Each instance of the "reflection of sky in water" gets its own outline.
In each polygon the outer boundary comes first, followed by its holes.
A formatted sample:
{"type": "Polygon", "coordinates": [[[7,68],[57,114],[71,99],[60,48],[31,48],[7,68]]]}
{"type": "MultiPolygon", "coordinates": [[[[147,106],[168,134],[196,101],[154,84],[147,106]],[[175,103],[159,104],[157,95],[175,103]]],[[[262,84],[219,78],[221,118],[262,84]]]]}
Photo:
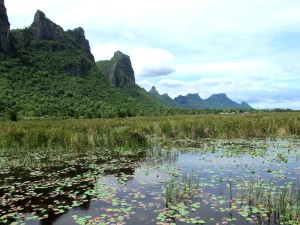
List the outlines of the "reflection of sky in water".
{"type": "Polygon", "coordinates": [[[232,167],[240,165],[254,165],[258,166],[261,165],[264,160],[260,157],[254,157],[244,156],[237,158],[232,157],[228,158],[224,157],[218,157],[211,153],[203,155],[195,154],[190,154],[186,153],[188,154],[181,154],[179,158],[177,164],[188,168],[209,167],[232,167]]]}
{"type": "MultiPolygon", "coordinates": [[[[218,204],[218,201],[210,199],[210,195],[222,195],[225,200],[229,200],[229,195],[228,186],[229,178],[238,179],[242,182],[246,180],[257,179],[275,180],[279,182],[286,182],[290,180],[296,182],[300,180],[299,144],[293,146],[293,150],[289,152],[286,147],[287,143],[268,142],[269,147],[263,150],[263,157],[245,153],[239,154],[230,154],[229,158],[221,149],[214,153],[209,152],[205,153],[188,152],[184,153],[174,151],[169,156],[164,159],[158,159],[154,162],[148,159],[135,168],[130,168],[112,171],[98,179],[98,183],[108,188],[114,189],[114,198],[122,200],[134,205],[134,210],[135,214],[131,215],[126,224],[156,224],[157,210],[164,208],[163,200],[162,187],[166,185],[167,179],[172,178],[175,173],[180,176],[186,173],[192,173],[196,175],[203,184],[208,184],[202,187],[204,192],[203,203],[200,214],[208,222],[212,217],[219,222],[225,217],[232,216],[239,217],[236,212],[220,212],[217,207],[213,209],[211,204],[218,204]],[[144,195],[144,198],[138,197],[136,202],[132,203],[135,195],[139,196],[144,195]],[[123,175],[123,179],[126,173],[125,179],[121,180],[123,175]],[[143,207],[139,206],[142,204],[146,205],[143,207]],[[277,147],[282,144],[284,147],[277,147]]],[[[77,215],[81,217],[89,215],[93,217],[97,217],[102,213],[107,213],[105,209],[110,208],[114,208],[110,202],[105,202],[97,200],[92,200],[88,203],[88,207],[77,207],[70,210],[56,219],[45,223],[40,223],[41,225],[52,224],[58,225],[75,224],[72,215],[77,215]]],[[[30,220],[25,223],[33,225],[39,224],[39,221],[30,220]]],[[[234,224],[249,224],[244,220],[240,220],[234,224]]],[[[228,202],[223,206],[228,208],[228,202]]],[[[206,224],[216,224],[216,221],[206,224]]]]}

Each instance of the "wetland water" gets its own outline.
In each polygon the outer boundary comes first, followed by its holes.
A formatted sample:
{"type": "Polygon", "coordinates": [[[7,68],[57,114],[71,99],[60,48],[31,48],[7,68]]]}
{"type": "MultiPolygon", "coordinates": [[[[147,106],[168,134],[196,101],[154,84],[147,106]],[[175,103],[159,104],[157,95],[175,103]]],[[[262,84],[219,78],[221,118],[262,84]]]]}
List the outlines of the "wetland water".
{"type": "MultiPolygon", "coordinates": [[[[148,155],[137,159],[131,158],[113,159],[105,163],[93,155],[87,155],[79,159],[70,160],[66,165],[51,165],[39,167],[17,168],[13,169],[6,166],[5,160],[1,160],[0,183],[0,224],[53,224],[57,225],[76,224],[127,224],[131,225],[136,224],[300,224],[300,208],[299,184],[300,176],[300,140],[276,140],[208,140],[196,142],[183,141],[176,144],[182,147],[165,149],[157,148],[149,150],[148,155]]],[[[9,161],[15,159],[5,159],[9,161]]]]}

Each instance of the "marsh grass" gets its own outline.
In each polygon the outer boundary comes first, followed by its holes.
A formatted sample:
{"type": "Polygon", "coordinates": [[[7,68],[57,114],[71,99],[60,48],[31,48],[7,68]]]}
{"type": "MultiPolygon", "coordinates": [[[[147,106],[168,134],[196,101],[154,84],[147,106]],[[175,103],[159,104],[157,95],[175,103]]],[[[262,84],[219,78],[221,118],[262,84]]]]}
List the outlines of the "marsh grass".
{"type": "Polygon", "coordinates": [[[197,195],[198,191],[198,189],[200,186],[199,178],[194,175],[197,175],[192,172],[188,173],[186,173],[182,175],[181,175],[174,173],[172,178],[167,181],[167,184],[163,191],[165,194],[165,203],[166,207],[170,207],[172,205],[177,204],[185,200],[193,198],[197,195]]]}
{"type": "Polygon", "coordinates": [[[247,204],[251,210],[250,209],[249,214],[244,216],[250,216],[252,213],[257,215],[258,221],[267,222],[271,222],[277,224],[299,224],[300,212],[300,185],[293,182],[286,182],[282,184],[277,184],[272,181],[252,180],[247,183],[247,186],[246,190],[243,194],[243,202],[247,204]]]}
{"type": "Polygon", "coordinates": [[[187,139],[194,140],[198,140],[202,138],[217,138],[221,139],[242,138],[267,138],[293,136],[300,136],[300,113],[266,113],[268,114],[226,115],[209,115],[187,116],[152,117],[117,119],[87,119],[52,121],[36,121],[0,122],[0,149],[15,154],[34,151],[38,149],[42,149],[60,152],[63,150],[73,152],[84,152],[110,150],[114,151],[118,149],[124,152],[135,154],[146,149],[153,140],[165,144],[173,144],[172,140],[187,139]]]}

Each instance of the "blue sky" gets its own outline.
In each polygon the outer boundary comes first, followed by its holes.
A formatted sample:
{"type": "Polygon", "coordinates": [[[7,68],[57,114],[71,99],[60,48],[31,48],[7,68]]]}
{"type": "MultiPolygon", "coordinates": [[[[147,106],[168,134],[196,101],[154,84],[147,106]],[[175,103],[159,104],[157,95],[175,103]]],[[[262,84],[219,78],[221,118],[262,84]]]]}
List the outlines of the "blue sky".
{"type": "Polygon", "coordinates": [[[85,31],[96,60],[110,59],[115,51],[119,50],[130,56],[135,72],[137,84],[148,90],[154,85],[160,93],[167,93],[172,97],[189,93],[198,93],[204,99],[215,93],[225,93],[236,102],[246,101],[255,108],[285,108],[300,109],[300,0],[155,0],[148,1],[138,0],[84,0],[28,0],[24,1],[16,0],[6,0],[6,5],[10,22],[12,28],[23,28],[30,25],[37,9],[43,10],[47,17],[67,30],[82,26],[85,31]]]}

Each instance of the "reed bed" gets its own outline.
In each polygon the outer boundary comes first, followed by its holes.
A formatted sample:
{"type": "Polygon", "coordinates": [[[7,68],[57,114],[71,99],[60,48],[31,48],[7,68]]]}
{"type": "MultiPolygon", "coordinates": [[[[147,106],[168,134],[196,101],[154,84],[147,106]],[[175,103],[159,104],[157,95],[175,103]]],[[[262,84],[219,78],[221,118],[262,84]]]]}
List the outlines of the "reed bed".
{"type": "Polygon", "coordinates": [[[197,196],[198,189],[200,186],[200,181],[198,177],[192,172],[188,173],[186,173],[182,175],[173,174],[174,177],[168,180],[167,183],[166,187],[163,191],[165,194],[165,206],[168,207],[181,202],[184,200],[193,198],[193,197],[197,196]]]}
{"type": "Polygon", "coordinates": [[[208,115],[186,116],[150,117],[144,117],[117,119],[86,119],[51,121],[34,121],[0,122],[0,147],[1,151],[7,151],[13,153],[19,153],[41,149],[50,149],[54,151],[88,151],[114,149],[135,151],[143,148],[147,148],[154,140],[162,142],[171,140],[186,139],[195,140],[203,138],[216,138],[221,139],[244,138],[271,138],[291,136],[300,136],[300,113],[277,113],[226,115],[208,115]]]}
{"type": "Polygon", "coordinates": [[[296,183],[291,181],[281,184],[274,184],[274,181],[264,181],[259,179],[257,180],[250,180],[246,186],[246,191],[242,194],[242,198],[244,203],[249,205],[249,209],[244,216],[247,216],[251,214],[256,214],[258,221],[261,221],[261,223],[271,222],[275,224],[300,224],[300,187],[298,182],[296,183]]]}

